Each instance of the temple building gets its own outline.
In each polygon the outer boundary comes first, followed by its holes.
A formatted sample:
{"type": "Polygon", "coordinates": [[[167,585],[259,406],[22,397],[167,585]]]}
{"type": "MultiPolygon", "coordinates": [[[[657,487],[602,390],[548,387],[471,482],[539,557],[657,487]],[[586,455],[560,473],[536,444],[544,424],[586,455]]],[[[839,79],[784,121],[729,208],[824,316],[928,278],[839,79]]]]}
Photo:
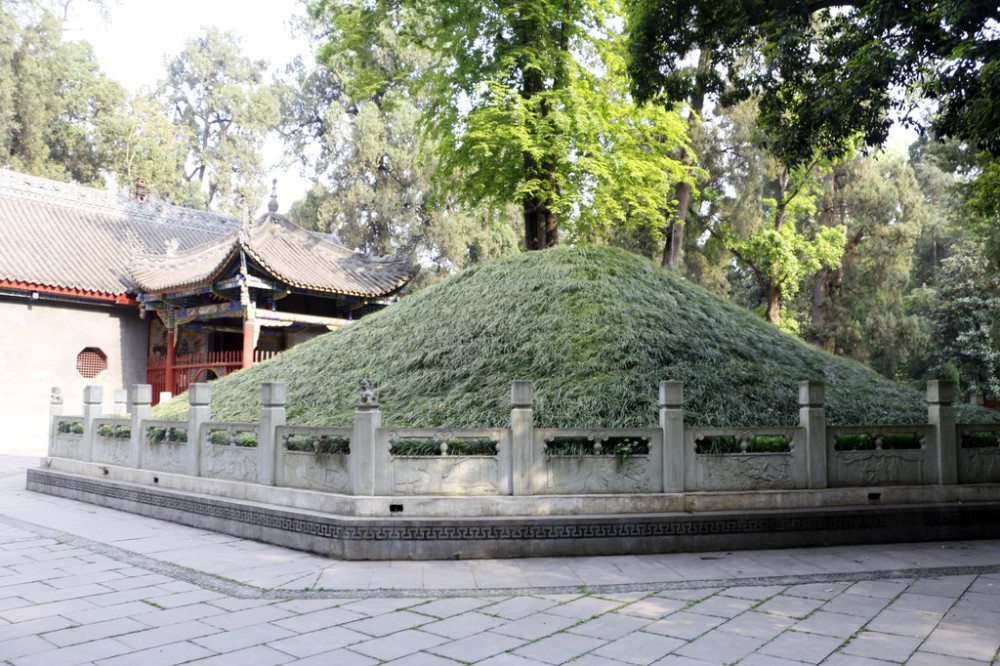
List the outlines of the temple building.
{"type": "Polygon", "coordinates": [[[216,378],[266,359],[295,344],[338,327],[390,303],[417,272],[408,257],[373,258],[348,250],[329,235],[302,230],[279,214],[274,193],[266,214],[254,221],[233,218],[49,180],[0,169],[0,378],[0,416],[4,417],[7,442],[39,442],[45,439],[50,390],[59,386],[68,399],[78,400],[84,385],[103,385],[109,413],[124,408],[113,403],[115,391],[139,382],[153,384],[155,400],[161,392],[180,393],[192,382],[216,378]]]}

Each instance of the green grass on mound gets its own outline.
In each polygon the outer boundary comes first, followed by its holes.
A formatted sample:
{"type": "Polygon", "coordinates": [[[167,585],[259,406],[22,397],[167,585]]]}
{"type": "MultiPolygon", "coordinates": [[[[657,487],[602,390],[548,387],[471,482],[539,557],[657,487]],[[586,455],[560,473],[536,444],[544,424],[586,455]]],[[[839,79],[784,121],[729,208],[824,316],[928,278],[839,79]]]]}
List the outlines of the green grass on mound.
{"type": "MultiPolygon", "coordinates": [[[[288,421],[299,424],[350,425],[360,377],[371,377],[377,386],[385,426],[483,427],[508,425],[510,384],[515,378],[535,381],[535,420],[537,425],[566,427],[653,426],[657,423],[657,384],[663,379],[685,381],[685,417],[689,426],[788,425],[798,422],[797,387],[799,380],[825,381],[828,423],[839,424],[927,422],[924,395],[888,380],[861,365],[818,350],[730,304],[628,252],[602,247],[567,247],[505,257],[465,271],[347,327],[298,346],[262,364],[213,382],[213,419],[255,421],[259,412],[260,382],[280,380],[288,383],[288,421]]],[[[157,407],[157,418],[180,417],[186,410],[186,395],[157,407]]],[[[991,411],[963,408],[961,418],[974,421],[995,420],[991,411]]]]}

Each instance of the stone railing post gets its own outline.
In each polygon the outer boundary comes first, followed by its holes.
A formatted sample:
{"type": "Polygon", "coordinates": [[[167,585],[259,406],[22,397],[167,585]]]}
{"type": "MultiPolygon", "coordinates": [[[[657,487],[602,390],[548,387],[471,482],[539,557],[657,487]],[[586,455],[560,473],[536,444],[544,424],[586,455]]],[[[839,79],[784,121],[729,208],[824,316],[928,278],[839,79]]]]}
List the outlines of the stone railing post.
{"type": "Polygon", "coordinates": [[[390,459],[388,446],[381,445],[378,430],[381,426],[381,411],[370,380],[361,380],[361,396],[355,407],[353,432],[350,444],[349,467],[354,495],[390,495],[388,484],[390,459]]]}
{"type": "Polygon", "coordinates": [[[934,469],[932,477],[937,484],[947,485],[958,483],[957,458],[957,441],[954,403],[955,385],[951,380],[932,380],[927,383],[928,421],[934,431],[933,443],[928,441],[928,455],[934,469]]]}
{"type": "Polygon", "coordinates": [[[102,416],[103,387],[94,385],[84,387],[83,400],[83,409],[84,427],[82,460],[88,462],[93,461],[93,450],[96,431],[94,421],[102,416]]]}
{"type": "Polygon", "coordinates": [[[805,429],[805,441],[801,443],[805,451],[799,452],[793,451],[793,467],[797,463],[805,468],[794,474],[797,482],[802,483],[805,488],[815,489],[826,488],[828,484],[828,458],[825,413],[825,386],[823,382],[801,381],[799,385],[799,426],[805,429]]]}
{"type": "Polygon", "coordinates": [[[513,380],[511,388],[511,486],[513,495],[532,495],[537,485],[535,477],[543,473],[542,462],[536,454],[534,436],[533,409],[533,383],[529,380],[513,380]]]}
{"type": "Polygon", "coordinates": [[[659,386],[659,420],[663,435],[663,459],[662,464],[663,492],[683,492],[685,488],[686,453],[684,440],[683,381],[660,381],[659,386]]]}
{"type": "Polygon", "coordinates": [[[58,425],[56,422],[56,418],[63,415],[63,399],[60,387],[52,387],[50,395],[49,420],[49,432],[48,453],[49,457],[53,455],[53,444],[57,431],[58,425]]]}
{"type": "Polygon", "coordinates": [[[261,408],[258,437],[259,467],[259,475],[258,482],[265,485],[278,485],[281,475],[281,443],[277,441],[276,427],[286,425],[286,382],[262,382],[261,393],[261,408]]]}
{"type": "Polygon", "coordinates": [[[148,384],[132,385],[130,390],[128,410],[130,417],[130,457],[132,466],[137,469],[142,469],[142,451],[145,439],[145,434],[142,429],[142,422],[151,417],[152,386],[148,384]]]}
{"type": "Polygon", "coordinates": [[[201,435],[202,425],[212,420],[211,409],[211,388],[209,384],[200,382],[189,385],[188,390],[188,398],[189,404],[187,438],[187,469],[189,474],[193,476],[201,476],[201,455],[203,447],[203,443],[201,435]]]}
{"type": "Polygon", "coordinates": [[[114,414],[124,416],[128,414],[127,397],[127,393],[125,389],[114,389],[113,394],[114,414]]]}

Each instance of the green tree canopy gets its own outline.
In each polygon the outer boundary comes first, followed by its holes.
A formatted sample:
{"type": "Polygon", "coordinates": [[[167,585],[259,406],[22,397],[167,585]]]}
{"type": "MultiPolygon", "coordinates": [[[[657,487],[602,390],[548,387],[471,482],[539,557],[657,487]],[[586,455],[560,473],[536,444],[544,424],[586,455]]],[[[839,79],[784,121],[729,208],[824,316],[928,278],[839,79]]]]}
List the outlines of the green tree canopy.
{"type": "Polygon", "coordinates": [[[168,64],[168,76],[160,85],[160,95],[167,103],[172,120],[184,133],[187,149],[187,170],[182,179],[188,183],[196,183],[203,194],[202,206],[239,214],[244,197],[251,210],[255,210],[266,187],[261,151],[266,134],[278,123],[280,115],[280,94],[276,87],[265,80],[267,65],[264,61],[255,61],[242,55],[240,41],[233,33],[207,27],[200,35],[188,41],[183,51],[168,64]]]}
{"type": "Polygon", "coordinates": [[[633,90],[639,99],[683,100],[697,90],[715,95],[726,105],[753,97],[759,101],[760,121],[771,138],[770,148],[788,165],[810,163],[817,149],[833,157],[860,132],[869,147],[885,143],[895,110],[910,123],[933,127],[937,134],[966,140],[1000,157],[1000,8],[996,3],[961,0],[872,0],[863,2],[848,0],[774,3],[768,0],[635,0],[631,5],[629,25],[633,90]],[[710,47],[715,67],[694,75],[682,66],[694,51],[710,47]],[[934,113],[929,123],[917,116],[914,99],[912,92],[933,102],[934,113]]]}
{"type": "Polygon", "coordinates": [[[440,154],[439,181],[475,205],[492,201],[517,203],[523,211],[526,245],[534,250],[557,244],[561,229],[587,238],[614,224],[649,224],[660,229],[671,206],[674,183],[688,176],[688,169],[671,153],[684,143],[686,126],[679,114],[660,108],[637,109],[626,92],[622,38],[615,28],[621,24],[618,2],[579,0],[555,3],[544,0],[495,1],[409,0],[403,4],[414,9],[408,31],[433,56],[421,71],[431,99],[423,115],[440,154]]]}
{"type": "Polygon", "coordinates": [[[59,180],[71,179],[84,184],[103,184],[102,170],[109,164],[109,124],[126,96],[122,87],[101,72],[90,45],[85,42],[63,42],[62,24],[52,13],[15,2],[0,2],[0,150],[0,163],[25,172],[59,180]]]}
{"type": "Polygon", "coordinates": [[[288,145],[319,182],[292,211],[293,220],[304,226],[333,232],[347,246],[380,256],[404,249],[413,250],[425,268],[418,278],[422,283],[439,275],[517,248],[517,239],[504,215],[494,216],[485,208],[460,204],[447,194],[434,198],[432,177],[438,164],[431,142],[421,142],[419,121],[428,100],[413,74],[431,58],[428,52],[398,33],[396,26],[410,14],[407,10],[392,10],[382,3],[340,2],[313,4],[309,34],[324,43],[312,68],[298,61],[289,70],[297,78],[285,109],[282,130],[288,145]]]}

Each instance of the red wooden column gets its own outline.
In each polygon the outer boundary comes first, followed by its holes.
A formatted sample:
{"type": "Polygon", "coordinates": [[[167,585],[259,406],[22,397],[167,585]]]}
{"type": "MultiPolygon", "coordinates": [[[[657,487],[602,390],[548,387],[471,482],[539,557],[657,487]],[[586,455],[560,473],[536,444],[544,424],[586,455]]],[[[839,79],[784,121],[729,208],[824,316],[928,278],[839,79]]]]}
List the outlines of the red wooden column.
{"type": "Polygon", "coordinates": [[[243,325],[243,347],[241,368],[245,369],[251,367],[254,363],[254,353],[255,347],[254,343],[255,331],[255,322],[252,320],[244,320],[243,325]]]}
{"type": "Polygon", "coordinates": [[[176,355],[175,330],[173,326],[167,326],[166,343],[167,348],[166,353],[165,386],[165,390],[170,392],[172,395],[176,395],[175,376],[176,355]]]}

